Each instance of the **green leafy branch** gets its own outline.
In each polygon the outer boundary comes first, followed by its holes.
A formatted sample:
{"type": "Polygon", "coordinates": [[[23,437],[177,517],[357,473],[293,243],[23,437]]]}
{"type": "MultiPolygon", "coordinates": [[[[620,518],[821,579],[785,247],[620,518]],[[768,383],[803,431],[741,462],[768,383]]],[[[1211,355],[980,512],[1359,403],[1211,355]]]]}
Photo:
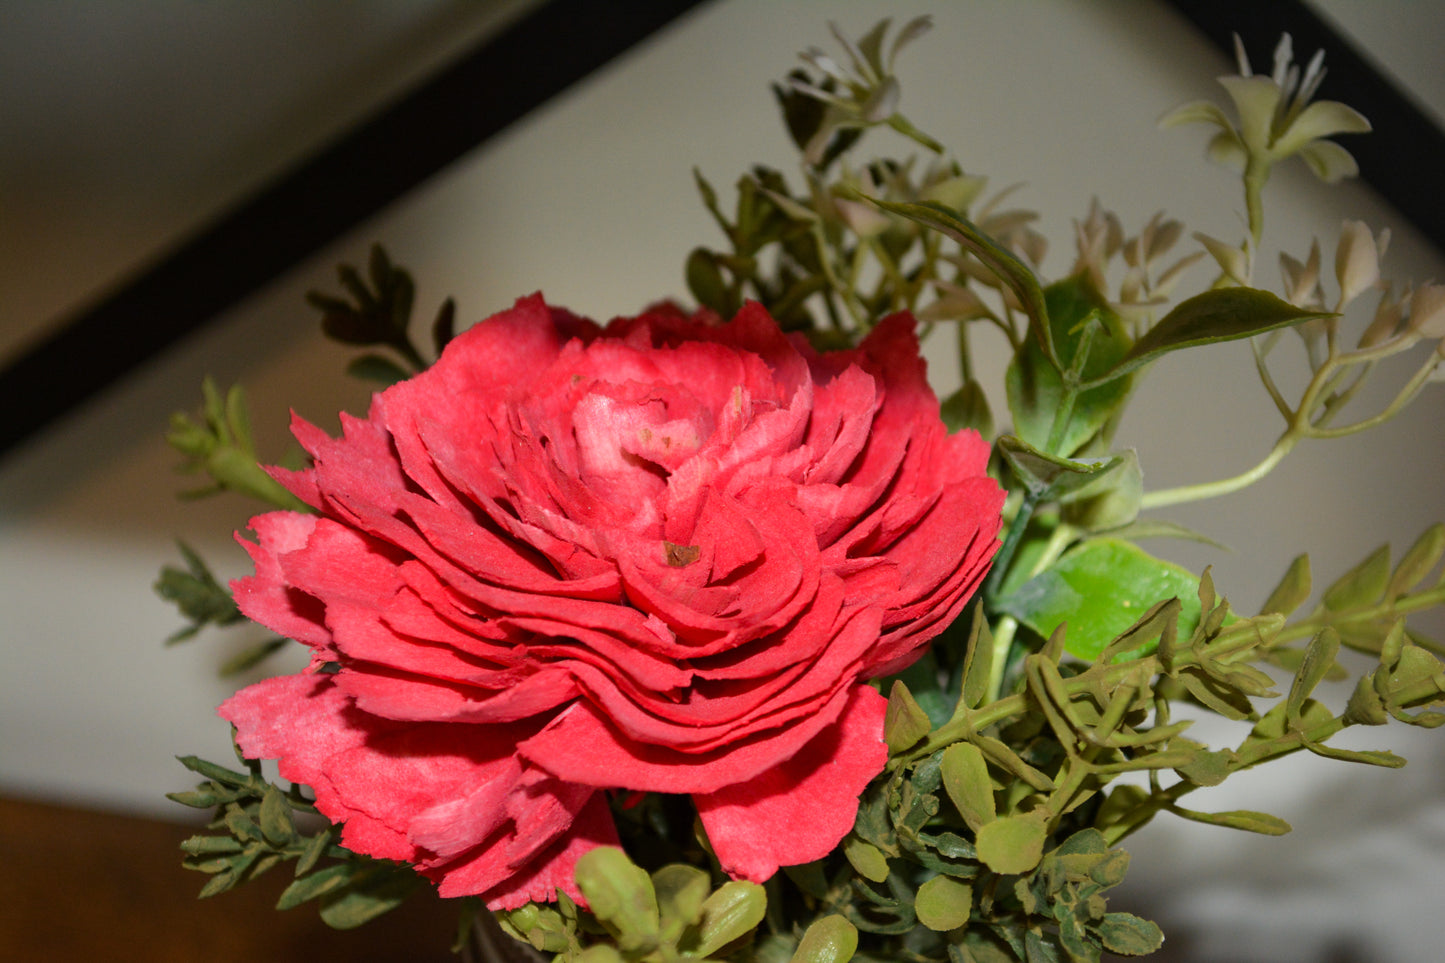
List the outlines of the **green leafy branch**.
{"type": "Polygon", "coordinates": [[[313,833],[299,829],[297,815],[320,818],[312,802],[296,784],[284,790],[264,779],[259,761],[243,759],[248,771],[238,772],[190,755],[179,760],[186,768],[206,778],[195,790],[168,794],[168,798],[192,808],[216,810],[206,833],[194,835],[181,843],[185,867],[211,876],[199,893],[202,898],[216,895],[257,877],[284,862],[295,861],[295,879],[281,894],[276,909],[289,909],[317,899],[322,919],[336,929],[351,929],[395,907],[424,884],[409,867],[358,855],[335,843],[338,828],[328,823],[313,833]]]}
{"type": "Polygon", "coordinates": [[[203,406],[199,421],[183,411],[172,414],[166,441],[186,458],[179,470],[190,473],[204,473],[210,476],[212,484],[183,494],[182,497],[197,498],[223,491],[232,491],[252,497],[279,508],[298,511],[311,511],[307,506],[279,484],[260,466],[251,432],[245,394],[240,385],[233,385],[223,397],[212,379],[203,380],[203,406]]]}
{"type": "MultiPolygon", "coordinates": [[[[403,380],[428,367],[410,332],[415,295],[415,284],[409,272],[395,265],[380,244],[371,248],[366,278],[350,264],[338,266],[338,279],[346,294],[340,297],[317,291],[308,292],[307,301],[322,314],[322,329],[327,336],[344,344],[388,347],[400,357],[402,365],[381,354],[367,353],[352,361],[346,370],[354,376],[387,385],[403,380]]],[[[454,336],[455,304],[448,298],[440,308],[431,330],[433,344],[438,354],[454,336]]]]}

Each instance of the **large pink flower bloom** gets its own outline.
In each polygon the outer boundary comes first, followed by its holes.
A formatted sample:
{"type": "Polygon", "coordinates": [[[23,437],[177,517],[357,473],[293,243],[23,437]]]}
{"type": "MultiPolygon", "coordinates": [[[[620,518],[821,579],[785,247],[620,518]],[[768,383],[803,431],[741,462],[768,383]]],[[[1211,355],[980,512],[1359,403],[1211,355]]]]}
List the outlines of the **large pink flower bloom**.
{"type": "Polygon", "coordinates": [[[826,855],[852,826],[859,794],[887,761],[881,736],[885,699],[863,681],[904,667],[960,612],[995,551],[1003,493],[984,473],[989,447],[976,433],[946,434],[908,316],[885,319],[857,350],[819,355],[752,304],[723,326],[662,309],[600,329],[531,297],[458,337],[431,369],[376,396],[367,420],[344,417],[339,440],[298,419],[293,429],[315,467],[276,475],[318,514],[272,513],[253,519],[255,575],[234,584],[243,613],[314,648],[316,665],[337,663],[336,672],[276,678],[245,689],[221,707],[248,755],[279,759],[283,776],[309,785],[351,849],[415,864],[449,896],[478,893],[495,909],[571,892],[576,857],[616,838],[602,789],[691,794],[722,867],[750,880],[826,855]]]}

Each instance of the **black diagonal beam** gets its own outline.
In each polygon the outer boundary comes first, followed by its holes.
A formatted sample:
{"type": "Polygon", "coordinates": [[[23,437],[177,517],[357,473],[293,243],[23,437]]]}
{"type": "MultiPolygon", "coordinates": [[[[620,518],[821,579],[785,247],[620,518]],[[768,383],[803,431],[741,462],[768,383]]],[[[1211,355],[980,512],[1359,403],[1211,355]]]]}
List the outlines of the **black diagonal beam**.
{"type": "Polygon", "coordinates": [[[1359,163],[1361,178],[1368,183],[1441,252],[1445,254],[1445,191],[1440,190],[1440,176],[1445,157],[1445,132],[1307,4],[1298,0],[1167,0],[1233,60],[1233,34],[1239,34],[1255,71],[1268,74],[1272,66],[1272,52],[1282,33],[1290,33],[1297,61],[1307,61],[1318,50],[1324,50],[1326,75],[1316,99],[1338,100],[1358,110],[1371,121],[1374,130],[1366,136],[1339,138],[1359,163]]]}
{"type": "Polygon", "coordinates": [[[94,308],[75,318],[0,373],[0,455],[5,453],[330,242],[464,154],[698,4],[698,0],[551,0],[422,86],[356,128],[234,210],[94,308]]]}

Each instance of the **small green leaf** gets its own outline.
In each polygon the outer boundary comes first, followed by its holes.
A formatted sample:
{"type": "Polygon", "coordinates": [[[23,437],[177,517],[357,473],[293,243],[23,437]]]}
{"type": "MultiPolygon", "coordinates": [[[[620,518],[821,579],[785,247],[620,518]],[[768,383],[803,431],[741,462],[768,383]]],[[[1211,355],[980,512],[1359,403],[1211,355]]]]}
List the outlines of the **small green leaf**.
{"type": "Polygon", "coordinates": [[[351,361],[346,368],[347,374],[360,380],[373,382],[383,386],[389,386],[408,379],[412,375],[396,363],[383,356],[369,353],[360,356],[351,361]]]}
{"type": "Polygon", "coordinates": [[[1201,610],[1197,594],[1199,580],[1183,568],[1151,556],[1131,543],[1111,538],[1096,538],[1085,542],[1066,553],[1060,560],[1020,588],[1016,593],[998,601],[1001,610],[1019,620],[1042,637],[1049,638],[1061,624],[1067,623],[1066,650],[1084,661],[1096,658],[1112,640],[1123,633],[1160,601],[1177,597],[1181,604],[1178,632],[1187,637],[1198,624],[1201,610]]]}
{"type": "Polygon", "coordinates": [[[1145,956],[1158,950],[1164,942],[1164,935],[1156,924],[1128,913],[1117,912],[1107,914],[1096,928],[1104,948],[1110,952],[1124,956],[1145,956]]]}
{"type": "Polygon", "coordinates": [[[1312,587],[1310,566],[1308,554],[1301,554],[1294,559],[1285,575],[1261,608],[1261,614],[1277,614],[1289,616],[1308,598],[1312,587]]]}
{"type": "Polygon", "coordinates": [[[1241,287],[1214,288],[1181,302],[1139,339],[1100,382],[1121,377],[1169,352],[1194,346],[1241,339],[1317,318],[1336,317],[1332,313],[1299,308],[1265,291],[1241,287]]]}
{"type": "Polygon", "coordinates": [[[1388,545],[1383,545],[1326,589],[1322,597],[1323,604],[1329,611],[1346,611],[1374,603],[1382,597],[1390,577],[1390,554],[1388,545]]]}
{"type": "Polygon", "coordinates": [[[858,932],[856,927],[841,915],[832,914],[816,921],[808,927],[789,963],[848,963],[856,952],[858,941],[858,932]]]}
{"type": "Polygon", "coordinates": [[[1031,445],[1014,435],[1003,435],[996,441],[996,449],[1027,488],[1041,498],[1055,498],[1080,490],[1099,479],[1118,465],[1118,458],[1095,461],[1082,461],[1051,455],[1031,445]]]}
{"type": "Polygon", "coordinates": [[[1300,710],[1306,699],[1334,666],[1340,647],[1340,637],[1332,628],[1326,627],[1311,640],[1302,663],[1294,678],[1287,701],[1286,716],[1292,726],[1297,728],[1300,723],[1300,710]]]}
{"type": "Polygon", "coordinates": [[[1088,532],[1113,531],[1134,522],[1140,510],[1143,491],[1143,478],[1136,451],[1130,448],[1109,461],[1106,469],[1084,486],[1064,499],[1062,515],[1064,521],[1088,532]]]}
{"type": "Polygon", "coordinates": [[[725,884],[712,894],[704,904],[697,932],[697,945],[693,955],[701,957],[710,956],[727,945],[748,935],[762,922],[766,912],[766,895],[762,886],[748,881],[733,881],[725,884]]]}
{"type": "Polygon", "coordinates": [[[616,932],[620,944],[625,948],[640,948],[657,939],[659,932],[659,915],[656,894],[650,877],[618,848],[610,846],[599,846],[589,851],[577,860],[575,871],[577,884],[590,905],[594,915],[616,932]]]}
{"type": "Polygon", "coordinates": [[[849,834],[845,839],[843,845],[844,855],[858,874],[873,882],[885,882],[889,876],[889,868],[885,854],[874,845],[853,834],[849,834]]]}
{"type": "Polygon", "coordinates": [[[919,922],[930,929],[939,932],[946,932],[965,925],[969,921],[972,905],[972,888],[969,884],[941,874],[926,881],[919,887],[915,901],[915,909],[919,922]]]}
{"type": "Polygon", "coordinates": [[[287,845],[293,841],[296,835],[290,809],[281,790],[273,784],[267,784],[259,810],[259,825],[268,842],[278,847],[287,845]]]}
{"type": "Polygon", "coordinates": [[[994,421],[982,388],[976,380],[969,380],[941,402],[940,413],[945,425],[951,434],[967,429],[975,430],[986,439],[993,435],[994,421]]]}
{"type": "Polygon", "coordinates": [[[298,860],[295,871],[298,878],[311,870],[325,853],[332,841],[335,831],[335,827],[329,827],[308,838],[298,860]]]}
{"type": "Polygon", "coordinates": [[[902,680],[895,680],[889,695],[885,716],[884,737],[891,753],[895,754],[904,751],[925,737],[931,729],[931,724],[928,716],[913,697],[902,680]]]}
{"type": "Polygon", "coordinates": [[[984,825],[977,833],[976,846],[979,858],[993,871],[1002,874],[1021,874],[1032,870],[1041,860],[1047,829],[1047,814],[1042,812],[1000,817],[984,825]]]}
{"type": "Polygon", "coordinates": [[[991,677],[994,644],[986,619],[981,610],[975,609],[965,657],[961,703],[969,708],[977,708],[987,695],[991,677]]]}
{"type": "Polygon", "coordinates": [[[1388,594],[1393,597],[1406,593],[1417,585],[1439,561],[1445,553],[1445,524],[1437,523],[1425,531],[1402,557],[1390,579],[1388,594]]]}
{"type": "Polygon", "coordinates": [[[319,913],[321,919],[334,929],[353,929],[384,913],[394,909],[419,888],[423,879],[406,868],[376,864],[364,878],[354,880],[352,886],[336,894],[324,897],[319,913]]]}
{"type": "Polygon", "coordinates": [[[1264,813],[1246,810],[1237,810],[1213,813],[1207,813],[1190,810],[1179,807],[1171,807],[1170,811],[1188,820],[1267,835],[1282,835],[1292,831],[1289,823],[1278,817],[1264,813]]]}
{"type": "Polygon", "coordinates": [[[993,820],[996,814],[992,782],[982,752],[972,743],[958,741],[943,751],[941,762],[942,780],[947,793],[969,827],[976,832],[985,824],[993,820]]]}
{"type": "Polygon", "coordinates": [[[675,942],[687,928],[697,922],[703,905],[711,890],[711,881],[707,872],[699,868],[682,864],[669,864],[652,873],[652,879],[659,911],[661,939],[665,942],[675,942]]]}
{"type": "MultiPolygon", "coordinates": [[[[1026,264],[961,215],[935,202],[913,203],[890,203],[875,198],[858,195],[881,209],[912,220],[952,238],[963,248],[976,257],[1012,291],[1030,319],[1041,321],[1047,318],[1044,294],[1034,274],[1026,264]]],[[[1040,329],[1045,355],[1050,358],[1056,357],[1047,324],[1040,329]]]]}
{"type": "Polygon", "coordinates": [[[297,879],[283,891],[276,905],[276,910],[285,910],[294,908],[309,900],[331,893],[347,885],[358,868],[357,864],[349,862],[336,864],[297,879]]]}

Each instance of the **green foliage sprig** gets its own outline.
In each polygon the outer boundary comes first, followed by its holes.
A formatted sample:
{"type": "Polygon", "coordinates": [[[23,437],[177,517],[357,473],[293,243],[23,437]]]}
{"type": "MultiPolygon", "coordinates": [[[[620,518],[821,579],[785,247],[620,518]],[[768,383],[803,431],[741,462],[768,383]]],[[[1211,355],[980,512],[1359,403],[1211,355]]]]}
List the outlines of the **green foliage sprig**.
{"type": "Polygon", "coordinates": [[[188,769],[206,778],[192,791],[167,794],[170,799],[193,808],[215,810],[206,832],[183,841],[184,867],[211,875],[199,894],[203,898],[216,895],[259,876],[282,863],[294,861],[295,880],[281,894],[276,909],[289,909],[316,899],[322,919],[337,929],[351,929],[398,905],[425,884],[409,867],[358,855],[336,843],[338,828],[320,818],[310,797],[296,784],[284,790],[264,778],[259,761],[242,759],[247,772],[238,772],[189,755],[179,760],[188,769]],[[301,829],[299,816],[318,825],[314,832],[301,829]]]}
{"type": "MultiPolygon", "coordinates": [[[[398,354],[402,364],[382,354],[366,353],[351,362],[346,370],[353,376],[386,385],[405,379],[426,368],[428,364],[414,342],[410,333],[416,285],[408,272],[396,266],[380,245],[374,245],[371,250],[366,278],[352,265],[343,264],[338,267],[338,278],[346,296],[338,296],[314,290],[307,293],[307,301],[322,314],[322,331],[333,340],[349,345],[386,347],[398,354]]],[[[431,328],[431,339],[438,354],[454,335],[455,304],[448,298],[440,308],[431,328]]]]}

